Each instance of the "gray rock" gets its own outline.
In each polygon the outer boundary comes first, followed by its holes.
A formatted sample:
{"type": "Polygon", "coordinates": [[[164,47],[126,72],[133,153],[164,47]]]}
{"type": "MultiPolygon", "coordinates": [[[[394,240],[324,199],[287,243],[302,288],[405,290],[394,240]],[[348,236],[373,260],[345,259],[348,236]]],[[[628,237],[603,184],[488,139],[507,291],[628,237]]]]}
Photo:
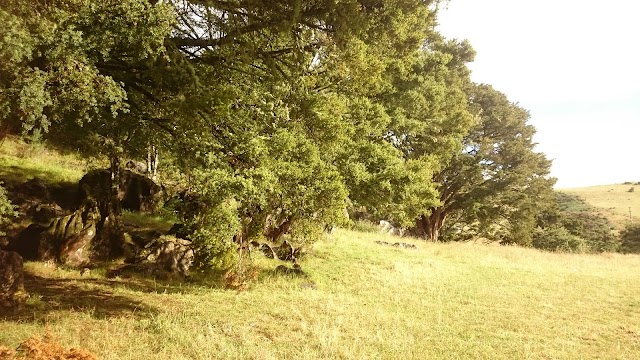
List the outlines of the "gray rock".
{"type": "Polygon", "coordinates": [[[22,303],[26,298],[26,294],[24,290],[24,285],[23,262],[22,258],[18,253],[10,251],[4,251],[0,250],[0,308],[13,307],[22,303]]]}
{"type": "Polygon", "coordinates": [[[133,263],[144,265],[154,273],[161,272],[166,272],[188,276],[189,272],[194,260],[194,250],[191,241],[186,240],[167,235],[163,235],[147,244],[140,252],[133,261],[133,263]]]}

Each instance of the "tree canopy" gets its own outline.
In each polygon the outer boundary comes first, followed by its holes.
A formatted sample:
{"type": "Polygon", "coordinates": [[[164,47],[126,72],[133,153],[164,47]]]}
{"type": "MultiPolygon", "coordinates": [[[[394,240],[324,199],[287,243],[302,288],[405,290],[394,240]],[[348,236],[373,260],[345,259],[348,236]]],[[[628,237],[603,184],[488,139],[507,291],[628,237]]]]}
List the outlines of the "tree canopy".
{"type": "Polygon", "coordinates": [[[251,243],[278,242],[285,233],[292,242],[303,244],[318,238],[326,228],[345,223],[345,207],[363,207],[372,216],[389,219],[401,226],[417,225],[422,234],[435,241],[446,217],[459,216],[483,223],[503,218],[511,238],[529,238],[517,227],[530,222],[540,208],[532,198],[541,196],[552,184],[546,177],[551,163],[532,149],[533,128],[526,123],[529,114],[489,86],[472,84],[467,66],[475,54],[469,42],[445,39],[436,31],[438,0],[274,0],[171,0],[165,1],[133,0],[105,1],[85,0],[23,1],[1,0],[0,15],[4,28],[0,43],[0,118],[7,131],[44,140],[55,146],[110,159],[115,177],[122,158],[142,158],[151,147],[179,172],[185,186],[206,204],[199,212],[182,214],[204,255],[203,262],[222,267],[221,255],[251,243]]]}

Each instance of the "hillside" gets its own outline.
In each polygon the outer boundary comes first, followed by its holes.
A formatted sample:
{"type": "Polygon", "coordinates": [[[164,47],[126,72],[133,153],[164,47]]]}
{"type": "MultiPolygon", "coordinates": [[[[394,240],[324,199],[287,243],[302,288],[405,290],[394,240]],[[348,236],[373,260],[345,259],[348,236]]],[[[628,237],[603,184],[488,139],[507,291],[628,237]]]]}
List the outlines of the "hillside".
{"type": "Polygon", "coordinates": [[[313,359],[326,358],[361,359],[370,358],[423,359],[480,358],[505,359],[524,358],[537,359],[604,358],[635,359],[640,356],[640,279],[640,257],[611,254],[599,256],[554,254],[514,247],[490,247],[466,243],[438,244],[407,240],[417,245],[418,250],[402,249],[376,244],[376,240],[398,241],[382,235],[339,230],[330,239],[316,244],[313,254],[301,264],[308,277],[277,276],[272,270],[277,263],[262,257],[255,258],[261,275],[249,290],[240,292],[196,284],[167,284],[151,280],[107,279],[98,270],[82,278],[78,272],[47,268],[39,263],[28,263],[27,287],[31,294],[26,308],[18,314],[0,321],[0,345],[14,347],[29,336],[50,331],[64,346],[89,348],[103,359],[235,359],[313,359]]]}
{"type": "MultiPolygon", "coordinates": [[[[282,263],[255,253],[253,261],[257,278],[245,291],[227,290],[216,280],[198,276],[192,280],[168,282],[144,277],[107,277],[107,268],[95,268],[88,274],[36,262],[27,262],[25,286],[30,295],[25,307],[14,313],[0,314],[0,347],[14,348],[28,337],[51,333],[62,346],[86,348],[103,359],[274,359],[453,358],[535,358],[608,358],[631,359],[640,357],[640,281],[636,275],[640,270],[640,256],[614,254],[596,255],[555,254],[508,246],[486,246],[469,243],[433,243],[403,238],[418,249],[399,249],[375,241],[398,242],[399,238],[373,233],[339,230],[314,246],[312,253],[301,261],[305,276],[284,275],[273,270],[282,263]]],[[[52,184],[76,181],[86,165],[78,158],[28,146],[16,141],[5,141],[0,152],[0,177],[9,185],[38,176],[52,184]]]]}
{"type": "Polygon", "coordinates": [[[599,209],[603,215],[607,217],[616,225],[620,228],[631,219],[636,220],[640,218],[640,186],[632,184],[616,184],[612,185],[603,185],[579,188],[559,189],[563,192],[579,196],[587,201],[587,203],[599,209]],[[634,192],[628,191],[634,187],[634,192]]]}

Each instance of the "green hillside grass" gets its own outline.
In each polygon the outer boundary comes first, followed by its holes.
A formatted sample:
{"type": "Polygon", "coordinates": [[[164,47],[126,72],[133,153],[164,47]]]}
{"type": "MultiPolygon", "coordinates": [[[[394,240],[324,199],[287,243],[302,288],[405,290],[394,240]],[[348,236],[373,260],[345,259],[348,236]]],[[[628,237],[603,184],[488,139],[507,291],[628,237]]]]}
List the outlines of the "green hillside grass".
{"type": "Polygon", "coordinates": [[[20,140],[13,138],[6,138],[0,142],[0,178],[7,182],[23,182],[36,177],[41,179],[46,183],[77,182],[87,170],[88,162],[82,160],[75,154],[69,154],[63,155],[42,145],[27,144],[20,140]]]}
{"type": "MultiPolygon", "coordinates": [[[[94,269],[89,276],[36,262],[26,263],[26,289],[31,294],[25,307],[14,313],[0,314],[0,346],[14,348],[26,338],[51,333],[63,346],[87,348],[103,359],[526,359],[640,359],[640,256],[615,254],[593,255],[554,254],[516,247],[458,243],[437,244],[370,233],[339,230],[327,239],[316,244],[302,266],[308,277],[280,275],[273,271],[280,263],[257,254],[253,260],[260,274],[246,291],[227,290],[208,280],[169,283],[143,278],[106,278],[107,269],[94,269]],[[403,241],[417,244],[418,250],[402,249],[376,244],[376,239],[390,242],[403,241]]],[[[45,148],[32,148],[10,140],[2,145],[0,156],[0,179],[19,182],[37,176],[51,183],[78,180],[86,167],[83,161],[71,155],[62,156],[45,148]]],[[[168,226],[157,219],[126,213],[126,220],[145,226],[168,226]]],[[[638,194],[619,191],[629,197],[638,194]]]]}
{"type": "Polygon", "coordinates": [[[579,188],[563,189],[559,191],[579,196],[587,201],[587,203],[597,208],[605,216],[621,229],[627,222],[640,220],[640,185],[624,184],[615,184],[613,185],[603,185],[579,188]],[[628,191],[633,187],[633,192],[628,191]]]}
{"type": "Polygon", "coordinates": [[[640,357],[640,256],[614,254],[596,255],[555,254],[514,247],[492,247],[467,243],[437,244],[405,240],[417,244],[418,250],[402,249],[376,244],[375,240],[398,241],[387,236],[339,230],[331,238],[316,245],[312,254],[302,264],[309,278],[297,278],[276,275],[272,270],[278,263],[262,257],[254,259],[262,274],[248,290],[240,292],[199,284],[165,284],[148,280],[105,279],[99,270],[84,278],[77,272],[51,269],[39,263],[27,263],[31,296],[26,308],[19,313],[0,321],[0,345],[14,347],[29,336],[51,332],[65,347],[86,347],[104,359],[456,359],[636,359],[640,357]]]}

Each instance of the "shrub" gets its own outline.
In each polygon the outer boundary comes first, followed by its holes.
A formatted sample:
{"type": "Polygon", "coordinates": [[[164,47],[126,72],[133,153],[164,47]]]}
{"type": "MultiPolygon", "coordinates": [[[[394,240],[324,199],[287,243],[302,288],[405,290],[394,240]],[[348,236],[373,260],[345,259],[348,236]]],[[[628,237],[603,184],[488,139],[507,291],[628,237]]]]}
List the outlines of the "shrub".
{"type": "Polygon", "coordinates": [[[372,233],[379,233],[380,229],[379,225],[372,222],[368,220],[357,220],[353,221],[352,229],[356,231],[372,233]]]}
{"type": "MultiPolygon", "coordinates": [[[[1,227],[10,222],[10,218],[18,215],[16,211],[15,212],[15,207],[10,201],[7,197],[7,194],[5,189],[0,182],[0,227],[1,227]]],[[[6,235],[0,230],[0,236],[6,235]]]]}
{"type": "Polygon", "coordinates": [[[578,253],[584,252],[589,250],[589,247],[583,239],[570,233],[565,227],[553,226],[545,229],[539,228],[534,231],[532,245],[536,248],[550,251],[554,251],[578,253]]]}
{"type": "Polygon", "coordinates": [[[620,236],[621,238],[620,250],[625,253],[640,253],[640,224],[636,223],[631,223],[626,225],[620,236]]]}
{"type": "Polygon", "coordinates": [[[568,212],[563,214],[561,225],[565,228],[572,234],[584,239],[590,250],[596,252],[613,251],[617,251],[619,246],[619,241],[612,231],[614,227],[608,219],[598,214],[591,212],[568,212]]]}

